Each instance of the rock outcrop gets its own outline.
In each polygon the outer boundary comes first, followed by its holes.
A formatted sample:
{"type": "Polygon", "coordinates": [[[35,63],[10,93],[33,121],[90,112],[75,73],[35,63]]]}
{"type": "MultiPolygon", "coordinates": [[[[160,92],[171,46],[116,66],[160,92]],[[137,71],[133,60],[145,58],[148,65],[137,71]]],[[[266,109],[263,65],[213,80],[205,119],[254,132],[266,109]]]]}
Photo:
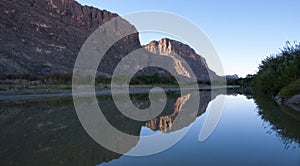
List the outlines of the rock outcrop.
{"type": "Polygon", "coordinates": [[[158,41],[152,41],[148,44],[143,47],[150,52],[158,55],[170,57],[173,61],[174,63],[174,67],[178,74],[179,74],[186,77],[190,77],[190,73],[187,70],[185,66],[187,65],[191,68],[195,75],[198,81],[210,81],[210,77],[216,78],[217,76],[215,73],[208,68],[206,61],[203,57],[199,55],[189,46],[178,41],[173,40],[166,38],[164,38],[158,41]],[[178,59],[175,55],[177,55],[184,59],[186,63],[178,59]]]}
{"type": "Polygon", "coordinates": [[[285,99],[281,98],[279,94],[275,96],[274,99],[275,100],[277,104],[290,107],[291,108],[296,111],[300,111],[300,94],[295,95],[287,99],[285,99]]]}

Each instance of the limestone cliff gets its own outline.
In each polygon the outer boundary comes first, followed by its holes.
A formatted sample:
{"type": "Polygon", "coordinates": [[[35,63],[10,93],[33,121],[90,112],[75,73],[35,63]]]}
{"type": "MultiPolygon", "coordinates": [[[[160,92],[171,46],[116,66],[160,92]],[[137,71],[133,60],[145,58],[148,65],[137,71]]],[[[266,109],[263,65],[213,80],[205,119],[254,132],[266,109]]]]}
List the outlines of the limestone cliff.
{"type": "Polygon", "coordinates": [[[190,77],[190,73],[187,70],[185,66],[189,65],[194,73],[198,81],[208,81],[210,80],[210,76],[212,77],[216,77],[216,74],[208,68],[206,61],[203,57],[199,55],[189,46],[178,41],[173,40],[166,38],[164,38],[158,41],[152,41],[148,44],[144,46],[145,49],[155,54],[169,57],[173,60],[174,64],[174,67],[178,74],[182,75],[183,76],[190,77]],[[178,59],[175,55],[178,55],[186,61],[186,63],[178,59]]]}

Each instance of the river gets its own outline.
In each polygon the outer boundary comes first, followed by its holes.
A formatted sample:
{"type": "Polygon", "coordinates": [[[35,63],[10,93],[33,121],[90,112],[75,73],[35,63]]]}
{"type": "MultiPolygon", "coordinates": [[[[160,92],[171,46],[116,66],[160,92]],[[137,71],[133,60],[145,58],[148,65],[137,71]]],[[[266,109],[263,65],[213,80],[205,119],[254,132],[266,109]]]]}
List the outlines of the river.
{"type": "MultiPolygon", "coordinates": [[[[230,165],[279,165],[300,166],[300,113],[284,106],[279,106],[274,102],[263,97],[252,98],[252,95],[239,94],[233,90],[226,94],[222,93],[212,93],[207,90],[200,90],[200,96],[199,109],[186,112],[187,116],[194,113],[196,117],[190,116],[178,125],[172,125],[183,105],[193,98],[193,94],[182,96],[177,92],[167,92],[168,99],[164,111],[157,117],[148,121],[136,121],[128,118],[119,112],[110,95],[99,95],[97,99],[104,115],[113,126],[123,132],[138,136],[138,140],[128,149],[128,153],[120,154],[110,151],[96,143],[86,132],[83,128],[77,117],[72,98],[68,97],[13,101],[1,101],[0,116],[0,165],[92,165],[108,166],[123,165],[230,165]],[[161,152],[146,156],[129,156],[130,152],[142,141],[144,136],[151,135],[170,135],[175,132],[179,132],[188,128],[187,133],[173,146],[161,152]],[[208,138],[203,141],[199,141],[199,134],[212,105],[218,98],[224,98],[224,108],[219,122],[208,138]]],[[[150,105],[147,94],[131,94],[131,100],[137,107],[146,108],[150,105]]]]}

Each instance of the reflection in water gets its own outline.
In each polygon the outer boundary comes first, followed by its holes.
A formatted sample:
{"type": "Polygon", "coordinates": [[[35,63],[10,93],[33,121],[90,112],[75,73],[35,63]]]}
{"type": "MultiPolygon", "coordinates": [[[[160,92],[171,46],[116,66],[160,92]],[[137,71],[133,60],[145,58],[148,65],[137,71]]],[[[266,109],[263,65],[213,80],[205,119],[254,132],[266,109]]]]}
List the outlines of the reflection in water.
{"type": "Polygon", "coordinates": [[[272,99],[269,97],[263,95],[255,94],[252,93],[251,89],[245,88],[238,88],[234,89],[228,89],[227,93],[232,94],[241,94],[245,96],[249,99],[254,98],[254,100],[258,108],[258,113],[262,120],[270,124],[266,125],[267,126],[271,125],[270,129],[272,130],[266,132],[268,133],[272,133],[272,131],[275,131],[277,136],[281,141],[283,143],[284,143],[286,148],[289,148],[292,143],[296,143],[300,146],[300,112],[295,110],[289,106],[279,105],[272,99]]]}
{"type": "MultiPolygon", "coordinates": [[[[79,122],[71,98],[64,98],[41,101],[23,102],[7,104],[1,103],[0,114],[0,165],[94,165],[99,164],[120,158],[122,155],[107,150],[99,145],[91,138],[87,134],[79,122]]],[[[140,136],[143,125],[154,131],[158,131],[167,134],[185,127],[194,122],[197,117],[202,115],[206,110],[210,101],[216,97],[219,93],[212,94],[210,91],[200,91],[200,101],[198,110],[184,110],[184,108],[193,98],[197,94],[187,93],[181,97],[178,92],[167,93],[168,100],[164,111],[157,117],[149,121],[136,121],[128,118],[118,111],[112,100],[111,96],[98,96],[99,105],[105,116],[112,125],[119,130],[134,135],[140,136]],[[179,112],[184,112],[182,120],[178,115],[179,112]],[[180,119],[180,123],[175,125],[174,120],[180,119]]],[[[288,148],[295,143],[300,144],[300,113],[283,106],[279,106],[273,101],[260,96],[254,96],[254,99],[259,108],[258,113],[261,118],[268,123],[266,126],[271,127],[271,131],[275,131],[277,136],[288,148]]],[[[148,94],[136,94],[131,96],[131,101],[140,108],[147,108],[150,104],[148,98],[148,94]]],[[[228,92],[233,95],[243,93],[241,90],[232,90],[228,92]]],[[[251,93],[247,93],[248,98],[252,97],[251,93]]],[[[209,147],[204,151],[208,151],[213,147],[209,147]]],[[[200,148],[205,148],[205,142],[200,148]]],[[[224,130],[224,135],[228,132],[224,130]]],[[[225,135],[219,139],[224,139],[225,135]]],[[[232,139],[237,138],[233,135],[232,139]]],[[[197,153],[200,149],[196,149],[197,153]]],[[[246,121],[248,119],[241,119],[246,121]]]]}
{"type": "Polygon", "coordinates": [[[212,100],[210,91],[204,91],[200,93],[200,95],[199,110],[187,110],[184,115],[185,115],[183,119],[182,117],[179,124],[175,126],[172,126],[173,122],[177,116],[177,115],[182,109],[185,104],[190,101],[190,100],[193,96],[198,94],[190,93],[188,94],[178,98],[177,99],[172,109],[168,109],[173,111],[166,115],[161,115],[158,117],[154,119],[147,122],[146,121],[146,126],[152,130],[155,131],[159,130],[160,131],[164,133],[169,133],[169,132],[178,130],[191,124],[197,117],[201,115],[205,112],[209,102],[212,100]]]}
{"type": "Polygon", "coordinates": [[[272,100],[267,97],[261,96],[255,96],[255,101],[259,108],[258,113],[262,119],[270,124],[271,131],[267,131],[270,132],[275,131],[277,136],[281,139],[281,141],[285,144],[286,148],[289,148],[291,144],[295,142],[299,145],[300,145],[300,112],[292,109],[287,106],[279,106],[276,102],[272,100]]]}
{"type": "MultiPolygon", "coordinates": [[[[73,103],[71,98],[61,99],[42,101],[6,104],[1,104],[0,113],[0,140],[1,144],[0,153],[0,165],[94,165],[113,160],[118,158],[122,155],[107,150],[96,143],[89,137],[81,126],[74,109],[73,103]]],[[[204,113],[208,104],[211,100],[211,91],[201,91],[199,110],[190,110],[186,111],[184,121],[180,121],[180,125],[172,126],[174,120],[183,107],[195,94],[190,93],[182,97],[176,92],[168,93],[168,99],[167,104],[163,112],[156,118],[147,122],[135,121],[128,118],[118,111],[112,100],[111,96],[98,96],[99,104],[105,116],[112,125],[123,132],[139,136],[142,126],[146,126],[155,131],[159,131],[167,133],[178,130],[191,124],[196,118],[204,113]]],[[[132,102],[137,106],[146,108],[149,104],[147,98],[147,94],[141,94],[137,95],[131,95],[132,102]]]]}
{"type": "Polygon", "coordinates": [[[90,138],[85,132],[78,121],[74,110],[72,101],[70,99],[61,103],[60,101],[52,101],[24,103],[10,105],[1,105],[0,125],[1,130],[0,139],[1,144],[0,159],[0,165],[94,165],[101,162],[109,161],[115,158],[119,158],[121,155],[108,151],[90,139],[90,138]]]}
{"type": "Polygon", "coordinates": [[[186,95],[178,98],[175,103],[174,107],[174,111],[171,115],[161,116],[158,117],[146,123],[146,126],[153,130],[154,131],[159,130],[165,133],[170,129],[171,129],[173,122],[177,115],[181,110],[183,105],[190,99],[191,95],[190,93],[186,95]]]}

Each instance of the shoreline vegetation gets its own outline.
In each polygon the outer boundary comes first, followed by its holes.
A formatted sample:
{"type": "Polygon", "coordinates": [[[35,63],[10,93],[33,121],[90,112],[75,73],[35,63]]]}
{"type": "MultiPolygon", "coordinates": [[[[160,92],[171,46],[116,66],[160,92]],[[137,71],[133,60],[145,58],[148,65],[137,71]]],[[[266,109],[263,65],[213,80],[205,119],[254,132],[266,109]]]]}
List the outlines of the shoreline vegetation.
{"type": "Polygon", "coordinates": [[[284,105],[288,105],[300,111],[300,43],[296,43],[292,44],[287,41],[285,46],[280,50],[280,52],[269,56],[262,61],[258,68],[258,72],[253,75],[248,75],[244,78],[240,78],[235,80],[229,80],[227,83],[230,85],[239,85],[242,87],[250,88],[254,96],[263,96],[275,100],[279,104],[284,105]]]}
{"type": "Polygon", "coordinates": [[[285,47],[279,51],[281,52],[270,56],[263,60],[259,66],[257,74],[253,76],[253,84],[256,92],[267,94],[269,96],[273,97],[277,96],[283,99],[281,100],[283,101],[291,97],[300,93],[300,44],[294,43],[294,45],[287,42],[285,47]]]}

